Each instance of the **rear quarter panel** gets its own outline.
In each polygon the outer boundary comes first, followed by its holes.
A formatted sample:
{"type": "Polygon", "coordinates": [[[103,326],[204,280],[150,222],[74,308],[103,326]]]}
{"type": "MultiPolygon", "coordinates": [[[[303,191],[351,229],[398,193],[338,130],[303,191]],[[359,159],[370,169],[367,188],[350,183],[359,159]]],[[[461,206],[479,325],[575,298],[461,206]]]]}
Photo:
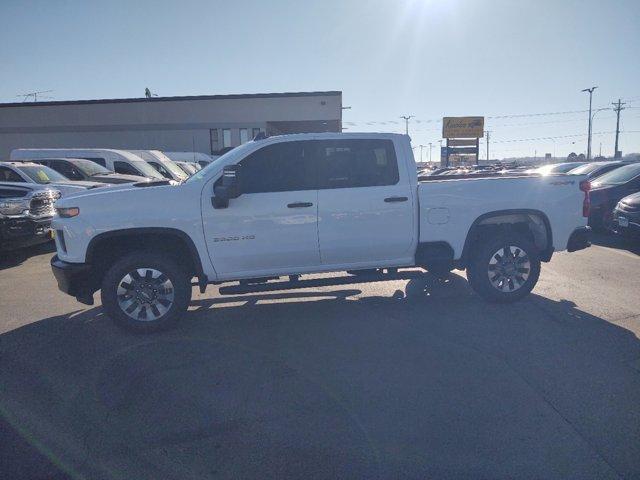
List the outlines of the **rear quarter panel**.
{"type": "Polygon", "coordinates": [[[418,186],[418,193],[420,208],[420,242],[446,241],[454,248],[454,259],[460,259],[467,235],[475,220],[481,216],[492,212],[516,210],[534,210],[543,213],[547,218],[551,227],[554,249],[558,251],[566,249],[568,238],[575,228],[587,225],[587,219],[582,216],[582,207],[584,194],[579,188],[579,184],[586,176],[555,175],[542,177],[524,177],[463,179],[422,182],[418,186]]]}

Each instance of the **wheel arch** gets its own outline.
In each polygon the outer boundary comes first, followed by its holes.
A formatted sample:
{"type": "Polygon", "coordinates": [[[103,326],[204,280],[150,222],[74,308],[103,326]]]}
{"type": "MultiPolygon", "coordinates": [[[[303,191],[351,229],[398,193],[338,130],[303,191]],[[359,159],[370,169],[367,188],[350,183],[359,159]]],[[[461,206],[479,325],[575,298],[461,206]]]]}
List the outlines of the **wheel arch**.
{"type": "Polygon", "coordinates": [[[92,238],[88,245],[84,262],[94,266],[120,253],[128,251],[134,251],[136,247],[147,246],[159,249],[168,248],[171,252],[183,250],[188,256],[189,266],[199,281],[199,285],[206,285],[208,280],[203,268],[198,250],[190,236],[182,230],[166,227],[143,227],[114,230],[99,234],[92,238]]]}
{"type": "Polygon", "coordinates": [[[459,264],[463,268],[467,265],[475,243],[484,229],[495,228],[493,229],[503,228],[509,225],[516,225],[526,227],[529,231],[535,244],[539,251],[541,260],[548,263],[553,253],[553,239],[551,226],[548,217],[544,212],[534,209],[506,209],[484,213],[476,218],[468,230],[459,264]]]}

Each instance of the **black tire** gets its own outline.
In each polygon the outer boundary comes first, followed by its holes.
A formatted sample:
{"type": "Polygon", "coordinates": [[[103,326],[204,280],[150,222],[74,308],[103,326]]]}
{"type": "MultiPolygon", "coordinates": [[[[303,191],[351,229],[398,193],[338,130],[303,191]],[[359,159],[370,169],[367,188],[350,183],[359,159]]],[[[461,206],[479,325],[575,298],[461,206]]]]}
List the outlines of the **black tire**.
{"type": "MultiPolygon", "coordinates": [[[[519,300],[531,292],[538,280],[541,266],[538,250],[529,238],[515,232],[507,231],[500,233],[493,234],[479,241],[474,250],[467,269],[467,278],[472,288],[484,299],[493,302],[506,303],[519,300]],[[507,267],[490,263],[499,262],[498,257],[513,257],[512,264],[507,267]],[[515,247],[509,249],[509,256],[504,255],[508,247],[515,247]],[[502,248],[502,256],[498,253],[502,248]],[[501,287],[496,286],[497,282],[501,287]],[[499,267],[500,271],[495,271],[499,267]]],[[[508,264],[510,258],[506,258],[508,264]]]]}
{"type": "MultiPolygon", "coordinates": [[[[108,316],[119,326],[133,332],[142,333],[151,333],[169,328],[175,324],[187,310],[191,297],[192,289],[190,276],[179,266],[177,262],[165,254],[159,253],[134,252],[121,258],[112,265],[104,275],[101,287],[101,299],[103,307],[108,316]],[[143,308],[151,318],[133,318],[120,306],[120,299],[126,297],[118,296],[118,288],[124,284],[123,277],[141,268],[145,276],[136,281],[143,282],[147,280],[146,271],[153,271],[160,272],[163,276],[152,280],[168,279],[171,288],[165,288],[162,294],[172,295],[170,303],[165,297],[164,303],[160,308],[166,308],[165,312],[159,312],[158,307],[154,310],[160,314],[152,312],[153,307],[140,302],[132,314],[136,312],[140,315],[143,308]]],[[[136,299],[130,298],[137,294],[131,289],[129,300],[135,303],[136,299]]]]}

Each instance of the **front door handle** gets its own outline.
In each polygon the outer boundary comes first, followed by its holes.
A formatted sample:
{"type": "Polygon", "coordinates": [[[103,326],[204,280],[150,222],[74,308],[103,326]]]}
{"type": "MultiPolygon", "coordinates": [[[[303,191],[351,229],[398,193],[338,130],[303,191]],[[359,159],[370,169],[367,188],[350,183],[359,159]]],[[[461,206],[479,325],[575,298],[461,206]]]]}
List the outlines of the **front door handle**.
{"type": "Polygon", "coordinates": [[[291,203],[286,206],[289,208],[304,208],[313,206],[313,203],[309,202],[298,202],[294,203],[291,203]]]}
{"type": "Polygon", "coordinates": [[[408,200],[408,197],[400,196],[396,197],[388,197],[383,200],[388,203],[395,202],[404,202],[408,200]]]}

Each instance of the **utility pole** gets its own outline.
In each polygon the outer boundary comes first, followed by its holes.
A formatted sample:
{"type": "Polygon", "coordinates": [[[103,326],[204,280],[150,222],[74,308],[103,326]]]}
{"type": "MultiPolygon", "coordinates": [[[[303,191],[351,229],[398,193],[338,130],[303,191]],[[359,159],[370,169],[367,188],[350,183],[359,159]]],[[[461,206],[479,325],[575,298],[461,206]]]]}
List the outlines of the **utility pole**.
{"type": "Polygon", "coordinates": [[[486,147],[487,163],[489,163],[489,152],[490,134],[491,132],[487,130],[486,132],[485,130],[486,138],[486,147]]]}
{"type": "Polygon", "coordinates": [[[401,116],[399,117],[405,120],[405,132],[407,136],[408,134],[408,130],[409,120],[415,117],[412,115],[408,115],[410,116],[401,116]]]}
{"type": "Polygon", "coordinates": [[[586,159],[588,162],[591,158],[591,154],[592,120],[591,114],[592,108],[592,96],[595,89],[599,87],[594,86],[593,87],[581,90],[589,93],[589,111],[588,134],[587,155],[586,159]]]}
{"type": "Polygon", "coordinates": [[[423,148],[426,146],[422,145],[419,145],[420,149],[420,160],[421,164],[423,160],[423,148]]]}
{"type": "Polygon", "coordinates": [[[620,98],[617,103],[612,103],[614,106],[614,111],[616,111],[617,115],[616,131],[615,140],[614,154],[614,158],[619,158],[618,148],[619,142],[619,132],[620,114],[621,110],[624,110],[623,106],[626,103],[621,102],[620,98]]]}
{"type": "Polygon", "coordinates": [[[432,142],[430,142],[428,143],[429,147],[429,163],[431,163],[432,159],[432,142]]]}

